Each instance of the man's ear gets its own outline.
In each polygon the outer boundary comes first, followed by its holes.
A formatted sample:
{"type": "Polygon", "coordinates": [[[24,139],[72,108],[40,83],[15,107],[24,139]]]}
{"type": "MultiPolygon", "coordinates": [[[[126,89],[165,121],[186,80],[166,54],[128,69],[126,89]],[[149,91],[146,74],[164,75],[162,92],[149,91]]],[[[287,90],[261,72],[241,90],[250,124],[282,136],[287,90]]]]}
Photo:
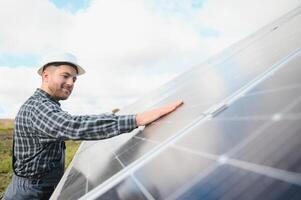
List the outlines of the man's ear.
{"type": "Polygon", "coordinates": [[[57,68],[57,67],[52,66],[48,66],[42,73],[42,79],[44,82],[48,82],[50,78],[57,68]]]}
{"type": "Polygon", "coordinates": [[[49,76],[49,71],[48,70],[44,70],[42,73],[42,79],[44,82],[48,82],[49,76]]]}

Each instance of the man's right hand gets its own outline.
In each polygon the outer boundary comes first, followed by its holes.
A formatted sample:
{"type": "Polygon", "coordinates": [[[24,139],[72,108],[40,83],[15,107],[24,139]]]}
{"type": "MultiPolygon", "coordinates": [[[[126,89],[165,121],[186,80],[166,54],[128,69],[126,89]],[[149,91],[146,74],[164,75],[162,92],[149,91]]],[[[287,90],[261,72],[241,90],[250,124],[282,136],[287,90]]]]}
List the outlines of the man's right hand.
{"type": "Polygon", "coordinates": [[[143,126],[148,124],[158,119],[163,116],[168,114],[172,112],[177,108],[183,104],[183,101],[177,101],[160,107],[155,109],[138,114],[137,113],[136,119],[138,127],[139,126],[143,126]]]}

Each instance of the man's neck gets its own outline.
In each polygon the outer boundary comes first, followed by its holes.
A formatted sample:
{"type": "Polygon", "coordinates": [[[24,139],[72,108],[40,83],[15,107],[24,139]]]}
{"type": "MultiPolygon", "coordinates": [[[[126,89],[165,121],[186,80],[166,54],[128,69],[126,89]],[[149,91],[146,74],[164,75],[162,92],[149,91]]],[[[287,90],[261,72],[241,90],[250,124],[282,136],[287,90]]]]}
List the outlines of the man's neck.
{"type": "Polygon", "coordinates": [[[42,90],[52,97],[54,100],[59,101],[56,97],[55,99],[55,96],[54,96],[52,91],[47,87],[44,85],[43,85],[39,88],[42,90]]]}

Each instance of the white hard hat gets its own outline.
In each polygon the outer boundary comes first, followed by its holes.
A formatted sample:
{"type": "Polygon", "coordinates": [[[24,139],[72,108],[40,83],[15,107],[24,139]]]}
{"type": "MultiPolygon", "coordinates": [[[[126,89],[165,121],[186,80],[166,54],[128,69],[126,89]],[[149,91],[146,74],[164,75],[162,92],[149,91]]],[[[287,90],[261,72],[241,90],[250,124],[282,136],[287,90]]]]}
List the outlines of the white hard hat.
{"type": "Polygon", "coordinates": [[[45,56],[41,61],[39,66],[41,67],[38,70],[38,74],[41,76],[45,66],[51,63],[57,63],[55,62],[69,63],[73,65],[77,68],[78,75],[81,75],[85,73],[85,71],[77,62],[77,60],[75,56],[69,53],[53,53],[45,56]]]}

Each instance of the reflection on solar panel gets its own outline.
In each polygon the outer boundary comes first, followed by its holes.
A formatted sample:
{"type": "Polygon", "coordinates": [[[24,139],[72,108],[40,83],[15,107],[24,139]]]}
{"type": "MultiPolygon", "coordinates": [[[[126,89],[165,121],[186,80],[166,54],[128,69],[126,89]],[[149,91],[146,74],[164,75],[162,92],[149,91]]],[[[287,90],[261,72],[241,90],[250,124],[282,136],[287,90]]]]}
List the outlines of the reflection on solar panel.
{"type": "Polygon", "coordinates": [[[201,65],[195,67],[134,104],[122,110],[121,114],[138,112],[179,99],[186,103],[175,112],[144,128],[142,127],[129,133],[108,140],[83,142],[74,159],[53,195],[52,199],[216,199],[301,199],[301,155],[299,151],[301,142],[301,6],[286,15],[201,65]]]}

